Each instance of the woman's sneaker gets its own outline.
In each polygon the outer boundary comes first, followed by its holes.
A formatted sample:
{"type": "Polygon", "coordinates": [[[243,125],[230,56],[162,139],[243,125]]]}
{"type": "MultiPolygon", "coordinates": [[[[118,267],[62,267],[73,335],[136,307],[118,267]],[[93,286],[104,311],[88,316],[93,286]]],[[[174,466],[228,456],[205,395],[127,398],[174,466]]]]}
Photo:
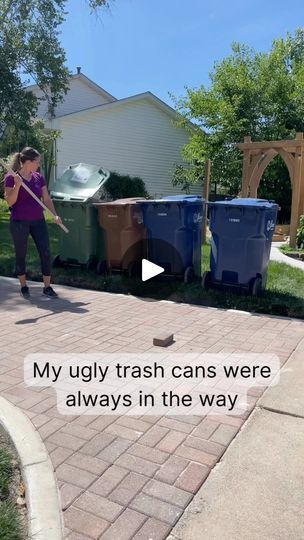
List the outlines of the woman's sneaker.
{"type": "Polygon", "coordinates": [[[53,298],[58,297],[58,294],[53,290],[54,289],[50,286],[43,288],[43,293],[45,296],[53,298]]]}
{"type": "Polygon", "coordinates": [[[30,298],[30,294],[28,286],[22,286],[20,292],[21,296],[25,299],[29,299],[30,298]]]}

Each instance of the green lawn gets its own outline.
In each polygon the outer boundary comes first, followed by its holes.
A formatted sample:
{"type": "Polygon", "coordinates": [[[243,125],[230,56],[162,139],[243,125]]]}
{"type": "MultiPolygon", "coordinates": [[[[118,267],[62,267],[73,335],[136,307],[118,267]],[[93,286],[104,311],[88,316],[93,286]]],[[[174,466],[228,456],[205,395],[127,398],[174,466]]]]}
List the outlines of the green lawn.
{"type": "MultiPolygon", "coordinates": [[[[249,296],[242,296],[229,292],[202,289],[199,282],[189,285],[181,283],[176,285],[176,281],[143,283],[139,281],[129,281],[119,275],[115,275],[106,277],[98,276],[83,269],[76,268],[54,269],[53,276],[53,283],[62,284],[117,293],[126,293],[158,299],[168,299],[179,302],[187,302],[202,305],[225,308],[245,310],[254,312],[304,318],[304,272],[282,263],[270,262],[269,266],[267,286],[265,293],[260,298],[253,298],[249,296]]],[[[8,227],[9,214],[4,212],[2,207],[0,222],[0,275],[12,276],[14,271],[14,253],[8,227]]],[[[39,262],[35,248],[30,239],[29,246],[27,264],[29,279],[40,280],[39,262]]],[[[60,231],[56,225],[49,223],[49,230],[53,257],[58,253],[58,239],[60,231]]],[[[210,246],[204,246],[203,253],[203,270],[208,270],[210,246]]]]}
{"type": "Polygon", "coordinates": [[[9,484],[12,476],[13,470],[11,462],[13,457],[0,447],[0,536],[1,540],[22,540],[23,536],[20,527],[16,510],[9,496],[9,484]]]}

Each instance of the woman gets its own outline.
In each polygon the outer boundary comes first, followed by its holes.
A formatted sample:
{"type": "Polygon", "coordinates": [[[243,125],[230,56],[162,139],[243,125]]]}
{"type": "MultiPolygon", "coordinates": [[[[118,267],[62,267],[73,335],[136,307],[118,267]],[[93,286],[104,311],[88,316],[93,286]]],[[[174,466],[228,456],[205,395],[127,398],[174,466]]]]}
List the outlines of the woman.
{"type": "MultiPolygon", "coordinates": [[[[20,281],[21,295],[25,298],[29,298],[30,294],[29,289],[26,283],[26,274],[25,263],[28,238],[31,234],[37,248],[40,258],[44,285],[43,294],[48,297],[56,297],[58,296],[50,285],[51,262],[48,231],[43,212],[43,208],[35,201],[21,185],[23,181],[44,203],[52,213],[56,214],[52,201],[48,193],[45,180],[41,174],[36,171],[40,165],[40,155],[36,150],[30,147],[26,147],[22,151],[15,154],[11,165],[12,170],[20,174],[8,175],[5,178],[5,198],[11,210],[10,225],[10,231],[14,242],[16,259],[16,273],[20,281]]],[[[58,224],[62,223],[60,217],[56,215],[55,222],[58,224]]]]}

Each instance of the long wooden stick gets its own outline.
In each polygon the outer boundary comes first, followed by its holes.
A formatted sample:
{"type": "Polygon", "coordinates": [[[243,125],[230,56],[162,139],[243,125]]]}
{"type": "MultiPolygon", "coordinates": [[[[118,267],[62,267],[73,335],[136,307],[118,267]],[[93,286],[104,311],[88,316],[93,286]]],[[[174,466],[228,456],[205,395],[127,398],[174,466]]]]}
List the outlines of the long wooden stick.
{"type": "MultiPolygon", "coordinates": [[[[21,178],[22,182],[22,186],[30,195],[52,218],[56,220],[56,215],[37,197],[35,193],[33,193],[31,189],[24,183],[22,178],[20,174],[15,172],[1,159],[0,158],[0,163],[2,167],[6,169],[9,174],[14,175],[16,174],[21,178]]],[[[58,223],[58,225],[65,231],[63,232],[69,233],[69,231],[67,227],[63,224],[62,223],[58,223]]]]}

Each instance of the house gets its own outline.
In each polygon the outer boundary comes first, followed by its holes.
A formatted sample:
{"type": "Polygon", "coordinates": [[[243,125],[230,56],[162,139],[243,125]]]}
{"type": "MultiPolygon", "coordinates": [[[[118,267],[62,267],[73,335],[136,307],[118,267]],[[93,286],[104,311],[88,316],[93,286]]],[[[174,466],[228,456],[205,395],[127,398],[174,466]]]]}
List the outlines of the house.
{"type": "MultiPolygon", "coordinates": [[[[174,123],[178,115],[172,108],[150,92],[146,92],[121,99],[117,99],[87,77],[77,67],[77,73],[71,76],[70,88],[63,102],[59,104],[52,119],[48,118],[46,101],[40,101],[37,117],[44,119],[46,128],[55,129],[61,131],[61,136],[56,142],[56,166],[53,172],[53,181],[60,176],[66,167],[79,162],[90,163],[123,174],[142,177],[150,195],[154,197],[176,193],[182,193],[180,189],[172,186],[172,173],[176,164],[182,164],[180,150],[189,141],[189,136],[184,128],[175,128],[174,123]]],[[[27,87],[41,99],[43,92],[36,86],[27,87]]]]}

